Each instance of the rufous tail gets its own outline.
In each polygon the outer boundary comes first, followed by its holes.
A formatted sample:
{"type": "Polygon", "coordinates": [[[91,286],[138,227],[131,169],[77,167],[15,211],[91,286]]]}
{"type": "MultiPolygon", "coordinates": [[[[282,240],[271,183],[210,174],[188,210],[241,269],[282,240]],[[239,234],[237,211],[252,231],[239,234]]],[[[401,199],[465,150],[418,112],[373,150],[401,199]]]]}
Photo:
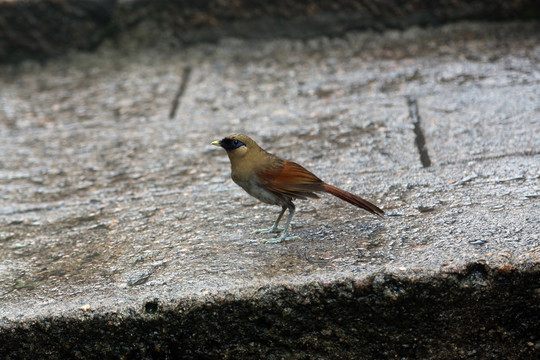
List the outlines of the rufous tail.
{"type": "Polygon", "coordinates": [[[331,194],[351,204],[361,208],[369,212],[382,218],[384,214],[384,211],[372,203],[353,194],[331,185],[325,183],[323,185],[326,191],[331,194]]]}

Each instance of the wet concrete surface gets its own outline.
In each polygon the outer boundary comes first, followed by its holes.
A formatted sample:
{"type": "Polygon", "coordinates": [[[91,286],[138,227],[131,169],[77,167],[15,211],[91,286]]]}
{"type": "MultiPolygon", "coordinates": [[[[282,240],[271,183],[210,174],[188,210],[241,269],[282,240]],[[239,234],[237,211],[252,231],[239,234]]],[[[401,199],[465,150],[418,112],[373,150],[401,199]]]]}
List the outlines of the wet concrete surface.
{"type": "Polygon", "coordinates": [[[463,23],[434,28],[383,32],[349,32],[341,37],[258,41],[227,38],[216,44],[200,44],[176,50],[118,48],[107,42],[94,54],[76,53],[41,65],[30,61],[0,68],[0,227],[0,352],[17,359],[28,353],[50,357],[122,356],[139,358],[256,357],[266,354],[274,358],[355,357],[490,358],[500,356],[534,359],[539,354],[540,228],[540,49],[537,23],[463,23]],[[382,221],[333,198],[298,203],[291,233],[302,239],[275,244],[261,243],[265,236],[251,231],[271,225],[280,210],[253,200],[230,180],[227,155],[209,143],[233,132],[247,132],[267,150],[300,163],[326,181],[372,200],[388,213],[382,221]],[[422,152],[418,147],[418,136],[426,140],[422,152]]]}

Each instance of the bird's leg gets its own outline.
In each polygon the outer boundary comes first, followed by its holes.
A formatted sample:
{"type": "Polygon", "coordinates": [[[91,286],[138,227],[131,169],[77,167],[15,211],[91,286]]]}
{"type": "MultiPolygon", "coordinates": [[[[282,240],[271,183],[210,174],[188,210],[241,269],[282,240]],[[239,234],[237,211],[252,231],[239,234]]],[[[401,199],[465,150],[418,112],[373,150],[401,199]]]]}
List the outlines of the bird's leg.
{"type": "Polygon", "coordinates": [[[280,228],[279,230],[278,225],[283,215],[287,208],[287,206],[283,206],[281,211],[277,219],[273,225],[272,227],[264,229],[255,230],[253,233],[273,233],[278,232],[283,230],[281,229],[280,228]]]}
{"type": "MultiPolygon", "coordinates": [[[[295,212],[295,207],[291,202],[288,207],[289,208],[289,215],[282,233],[281,234],[278,238],[262,240],[266,243],[278,243],[284,240],[289,240],[294,239],[299,237],[295,236],[287,237],[287,231],[290,224],[293,216],[295,212]]],[[[284,207],[282,212],[280,215],[280,219],[283,214],[285,210],[287,207],[284,207]]]]}

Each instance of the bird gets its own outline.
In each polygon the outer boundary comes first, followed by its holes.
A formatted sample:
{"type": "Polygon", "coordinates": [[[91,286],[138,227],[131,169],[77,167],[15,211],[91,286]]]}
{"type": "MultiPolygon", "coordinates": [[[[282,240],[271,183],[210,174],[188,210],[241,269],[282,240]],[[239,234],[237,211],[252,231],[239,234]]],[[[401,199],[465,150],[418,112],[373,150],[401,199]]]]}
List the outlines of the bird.
{"type": "Polygon", "coordinates": [[[318,193],[329,193],[347,202],[383,219],[384,211],[370,202],[356,195],[324,182],[310,171],[295,162],[283,159],[262,149],[255,141],[245,134],[232,134],[220,140],[214,141],[210,144],[223,148],[226,152],[230,160],[232,180],[249,194],[264,203],[281,206],[282,210],[271,228],[254,231],[258,233],[281,233],[277,238],[263,240],[267,243],[275,243],[296,238],[295,236],[288,237],[287,232],[296,210],[293,200],[297,199],[306,200],[310,198],[319,198],[318,193]],[[278,226],[287,208],[290,212],[283,229],[279,229],[278,226]]]}

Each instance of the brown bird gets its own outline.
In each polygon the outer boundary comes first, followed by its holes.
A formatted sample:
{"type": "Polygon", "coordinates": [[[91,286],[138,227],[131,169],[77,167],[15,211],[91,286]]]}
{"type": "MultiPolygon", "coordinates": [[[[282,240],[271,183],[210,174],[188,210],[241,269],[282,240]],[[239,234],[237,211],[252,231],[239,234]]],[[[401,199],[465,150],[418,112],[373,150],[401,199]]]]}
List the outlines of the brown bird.
{"type": "Polygon", "coordinates": [[[242,134],[233,134],[218,141],[213,141],[212,145],[219,146],[225,149],[230,160],[232,180],[246,191],[246,192],[264,203],[281,206],[282,210],[272,227],[268,229],[256,231],[257,232],[279,232],[278,225],[285,211],[289,208],[289,216],[280,236],[274,239],[264,240],[270,243],[277,243],[294,237],[287,237],[287,231],[295,211],[294,199],[318,198],[317,192],[326,192],[382,218],[384,211],[375,205],[353,194],[326,183],[297,163],[282,159],[262,149],[249,136],[242,134]]]}

